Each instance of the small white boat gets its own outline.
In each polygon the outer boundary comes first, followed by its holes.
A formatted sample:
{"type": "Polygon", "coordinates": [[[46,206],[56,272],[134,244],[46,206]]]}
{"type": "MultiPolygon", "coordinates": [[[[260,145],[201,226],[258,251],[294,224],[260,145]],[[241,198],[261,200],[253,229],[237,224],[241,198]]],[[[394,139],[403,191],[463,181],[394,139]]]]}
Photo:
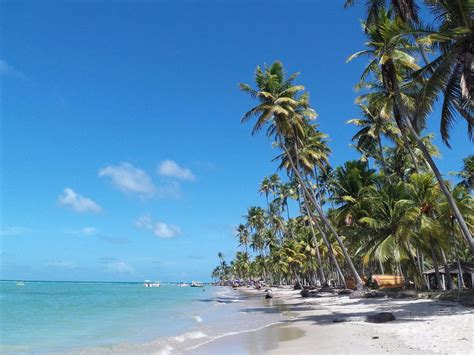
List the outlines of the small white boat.
{"type": "Polygon", "coordinates": [[[187,287],[191,286],[187,283],[182,283],[178,284],[178,287],[187,287]]]}
{"type": "Polygon", "coordinates": [[[152,282],[149,280],[145,280],[143,286],[148,287],[161,287],[161,285],[158,281],[152,282]]]}
{"type": "Polygon", "coordinates": [[[192,287],[204,287],[203,283],[198,281],[192,281],[191,286],[192,287]]]}
{"type": "Polygon", "coordinates": [[[25,286],[25,282],[21,281],[17,281],[19,282],[16,282],[16,286],[20,287],[25,286]]]}

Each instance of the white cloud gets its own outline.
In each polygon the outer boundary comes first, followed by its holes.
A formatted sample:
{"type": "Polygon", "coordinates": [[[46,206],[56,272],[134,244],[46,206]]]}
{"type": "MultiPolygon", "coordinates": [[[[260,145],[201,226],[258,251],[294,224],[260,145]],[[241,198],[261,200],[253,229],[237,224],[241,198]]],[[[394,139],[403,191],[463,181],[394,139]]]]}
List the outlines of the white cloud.
{"type": "Polygon", "coordinates": [[[15,226],[11,227],[5,227],[1,229],[0,230],[0,236],[16,236],[32,232],[33,231],[29,228],[18,226],[15,226]]]}
{"type": "Polygon", "coordinates": [[[95,213],[99,213],[103,210],[96,202],[91,199],[78,194],[70,188],[65,188],[62,194],[58,198],[58,204],[62,206],[70,208],[75,211],[81,213],[85,213],[90,212],[95,213]]]}
{"type": "Polygon", "coordinates": [[[194,181],[195,177],[190,169],[181,167],[175,162],[171,160],[166,160],[161,162],[158,168],[159,175],[169,177],[173,177],[182,180],[190,181],[194,181]]]}
{"type": "Polygon", "coordinates": [[[104,269],[104,271],[108,272],[117,273],[128,273],[130,274],[135,272],[134,268],[132,267],[127,263],[123,261],[114,261],[109,263],[108,263],[104,269]]]}
{"type": "Polygon", "coordinates": [[[113,185],[123,192],[128,193],[136,194],[142,197],[151,197],[156,193],[156,189],[149,175],[144,171],[135,167],[131,164],[127,162],[123,162],[115,166],[107,166],[99,171],[99,177],[109,177],[111,180],[113,185]]]}
{"type": "Polygon", "coordinates": [[[25,75],[21,72],[17,70],[10,65],[5,61],[4,60],[0,60],[0,77],[9,76],[13,76],[18,78],[25,79],[25,75]]]}
{"type": "Polygon", "coordinates": [[[145,229],[151,231],[156,237],[163,238],[172,238],[177,236],[181,234],[181,228],[177,226],[171,225],[161,221],[154,221],[148,214],[137,219],[135,222],[136,227],[141,229],[145,229]]]}

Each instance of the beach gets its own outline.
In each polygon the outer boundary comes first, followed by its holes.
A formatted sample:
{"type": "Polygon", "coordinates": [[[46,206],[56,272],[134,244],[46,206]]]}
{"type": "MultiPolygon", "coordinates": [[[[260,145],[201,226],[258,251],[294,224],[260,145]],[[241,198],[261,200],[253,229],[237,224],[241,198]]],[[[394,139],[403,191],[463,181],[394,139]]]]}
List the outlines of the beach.
{"type": "Polygon", "coordinates": [[[232,353],[237,354],[258,354],[262,353],[275,354],[392,354],[396,353],[433,354],[474,354],[474,309],[465,307],[452,302],[423,299],[391,299],[386,298],[364,299],[351,299],[347,296],[323,293],[317,298],[302,298],[299,291],[295,291],[288,288],[271,288],[274,296],[271,300],[264,300],[264,292],[248,288],[242,288],[235,292],[259,297],[270,306],[251,310],[255,312],[271,312],[272,307],[276,307],[283,312],[284,318],[281,323],[269,326],[253,332],[245,332],[220,338],[185,353],[200,354],[232,353]],[[378,312],[392,312],[397,320],[388,323],[380,324],[367,323],[361,320],[348,322],[335,323],[334,320],[346,317],[361,317],[378,312]]]}

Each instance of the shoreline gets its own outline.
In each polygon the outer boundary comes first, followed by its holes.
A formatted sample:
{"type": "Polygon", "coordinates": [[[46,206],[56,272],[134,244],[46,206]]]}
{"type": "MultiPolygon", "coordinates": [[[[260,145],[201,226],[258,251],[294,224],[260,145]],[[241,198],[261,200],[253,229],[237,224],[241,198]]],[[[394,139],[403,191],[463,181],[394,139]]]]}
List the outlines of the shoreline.
{"type": "MultiPolygon", "coordinates": [[[[191,354],[211,354],[224,352],[228,354],[307,354],[311,353],[332,354],[393,354],[397,353],[432,354],[474,354],[474,339],[472,333],[474,325],[474,309],[449,302],[423,299],[397,299],[387,298],[365,299],[351,299],[347,296],[327,293],[321,293],[319,298],[302,298],[299,291],[288,288],[271,288],[274,297],[267,301],[269,311],[277,309],[284,315],[284,320],[275,324],[265,326],[260,329],[226,335],[209,341],[185,352],[191,354]],[[340,317],[359,317],[378,312],[393,312],[397,320],[388,323],[376,324],[357,321],[334,323],[334,319],[340,317]]],[[[264,297],[264,291],[250,288],[239,288],[238,292],[247,296],[264,297]]],[[[265,308],[250,311],[265,312],[265,308]]]]}

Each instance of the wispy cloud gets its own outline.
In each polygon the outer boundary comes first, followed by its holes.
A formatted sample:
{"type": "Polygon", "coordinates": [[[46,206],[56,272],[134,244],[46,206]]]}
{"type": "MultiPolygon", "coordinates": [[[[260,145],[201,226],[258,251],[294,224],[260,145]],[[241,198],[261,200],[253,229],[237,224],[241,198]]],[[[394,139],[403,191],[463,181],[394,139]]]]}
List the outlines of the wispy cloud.
{"type": "Polygon", "coordinates": [[[61,206],[69,208],[76,212],[81,213],[100,213],[103,209],[96,202],[89,198],[83,196],[77,193],[71,188],[65,188],[62,194],[58,198],[57,202],[61,206]]]}
{"type": "Polygon", "coordinates": [[[177,236],[181,234],[181,228],[177,226],[168,224],[164,222],[160,221],[156,221],[152,219],[148,214],[139,218],[135,222],[135,226],[140,229],[150,230],[156,237],[163,238],[172,238],[177,236]]]}
{"type": "Polygon", "coordinates": [[[131,274],[135,272],[134,268],[127,263],[123,261],[117,260],[119,261],[114,261],[110,262],[105,266],[104,271],[114,273],[126,273],[131,274]]]}
{"type": "Polygon", "coordinates": [[[98,228],[92,227],[84,227],[84,228],[73,230],[66,231],[65,233],[72,235],[81,236],[94,236],[100,239],[109,243],[116,244],[127,244],[130,240],[126,237],[119,237],[113,236],[99,232],[98,228]]]}
{"type": "Polygon", "coordinates": [[[187,168],[182,167],[172,160],[165,160],[159,164],[158,169],[158,174],[162,176],[171,177],[182,180],[189,181],[194,181],[195,177],[191,170],[187,168]]]}
{"type": "Polygon", "coordinates": [[[1,60],[0,61],[0,77],[9,76],[13,76],[18,78],[22,78],[22,79],[26,78],[25,74],[17,70],[6,62],[7,61],[1,60]]]}
{"type": "Polygon", "coordinates": [[[0,230],[0,236],[17,236],[29,233],[33,232],[32,231],[32,229],[25,227],[17,226],[14,226],[10,227],[5,227],[1,229],[0,230]]]}
{"type": "Polygon", "coordinates": [[[144,198],[152,197],[156,192],[157,190],[150,177],[146,172],[138,168],[127,162],[123,162],[118,165],[113,166],[113,165],[105,167],[99,171],[99,177],[109,177],[113,185],[121,191],[125,193],[134,194],[144,198]]]}

